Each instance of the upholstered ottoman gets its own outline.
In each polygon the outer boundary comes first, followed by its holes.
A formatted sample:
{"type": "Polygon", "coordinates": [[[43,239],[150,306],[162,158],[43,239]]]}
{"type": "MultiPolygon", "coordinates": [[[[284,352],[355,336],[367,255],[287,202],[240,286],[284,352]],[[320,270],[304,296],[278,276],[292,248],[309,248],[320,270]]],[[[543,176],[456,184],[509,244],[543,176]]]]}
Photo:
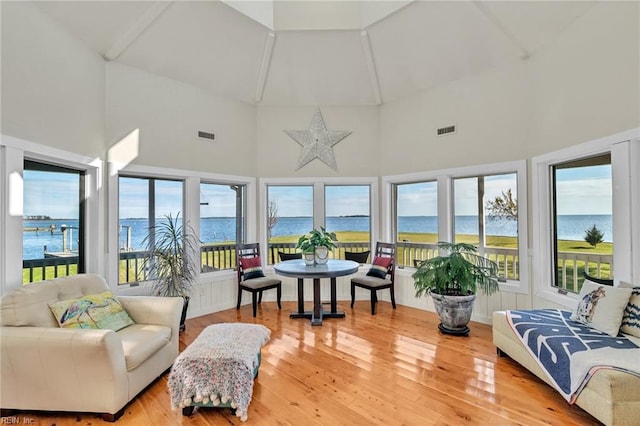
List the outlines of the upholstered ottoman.
{"type": "Polygon", "coordinates": [[[254,379],[257,375],[261,359],[261,348],[269,340],[270,330],[262,325],[238,323],[223,323],[209,326],[178,356],[171,370],[168,382],[173,409],[182,408],[185,415],[190,415],[195,407],[229,407],[235,410],[235,414],[244,422],[247,418],[247,411],[252,395],[254,379]]]}

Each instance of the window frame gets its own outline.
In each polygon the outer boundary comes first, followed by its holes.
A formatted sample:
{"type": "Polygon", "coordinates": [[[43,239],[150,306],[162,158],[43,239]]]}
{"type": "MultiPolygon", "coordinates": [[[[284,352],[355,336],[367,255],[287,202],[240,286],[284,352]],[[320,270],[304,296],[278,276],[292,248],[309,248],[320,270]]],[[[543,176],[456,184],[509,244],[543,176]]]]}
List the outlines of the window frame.
{"type": "MultiPolygon", "coordinates": [[[[120,174],[132,177],[153,177],[158,179],[179,180],[184,181],[183,204],[182,218],[190,223],[197,237],[200,232],[200,182],[234,185],[244,185],[246,189],[245,232],[245,238],[249,240],[254,239],[256,234],[256,209],[254,204],[249,201],[255,198],[255,178],[186,170],[137,165],[122,165],[110,162],[109,185],[109,235],[118,235],[119,209],[119,196],[118,179],[120,174]]],[[[108,261],[109,281],[113,287],[117,287],[120,292],[137,287],[128,283],[118,284],[118,267],[119,251],[117,238],[109,238],[108,243],[109,250],[108,261]]],[[[235,275],[235,270],[226,269],[219,271],[201,272],[199,267],[197,280],[208,279],[235,275]]]]}
{"type": "Polygon", "coordinates": [[[86,195],[86,170],[68,166],[64,166],[50,162],[44,162],[25,157],[23,163],[23,178],[25,170],[34,171],[59,172],[77,174],[79,180],[78,197],[79,208],[78,213],[78,238],[79,242],[78,249],[78,257],[77,270],[76,274],[86,273],[86,240],[85,236],[86,210],[85,205],[86,195]],[[24,163],[32,163],[31,167],[24,168],[24,163]]]}
{"type": "Polygon", "coordinates": [[[2,163],[0,181],[6,195],[0,201],[0,252],[4,253],[0,258],[0,294],[4,294],[8,289],[22,286],[22,244],[23,214],[22,178],[25,159],[84,172],[84,194],[85,198],[84,213],[84,247],[85,271],[95,273],[104,276],[104,257],[102,248],[104,247],[104,213],[102,176],[104,164],[102,160],[47,146],[3,134],[0,143],[0,159],[2,163]],[[10,250],[5,246],[11,240],[12,246],[10,250]],[[15,245],[19,240],[19,248],[15,245]],[[21,265],[17,269],[14,265],[21,265]]]}
{"type": "Polygon", "coordinates": [[[454,224],[452,215],[454,211],[453,180],[459,178],[515,173],[517,178],[518,210],[518,238],[519,280],[508,280],[499,284],[501,291],[522,294],[529,294],[528,249],[527,206],[527,160],[514,161],[488,164],[408,174],[386,176],[382,176],[383,188],[382,205],[389,207],[383,210],[383,227],[385,231],[385,236],[390,239],[397,238],[393,233],[395,216],[394,186],[398,184],[437,181],[438,189],[438,241],[453,241],[454,233],[454,224]]]}
{"type": "MultiPolygon", "coordinates": [[[[259,240],[264,251],[268,248],[266,219],[267,217],[268,199],[267,192],[268,186],[313,186],[313,227],[318,228],[325,225],[325,186],[349,186],[368,185],[370,188],[370,240],[369,242],[370,246],[379,239],[378,198],[378,178],[372,177],[362,177],[360,178],[260,178],[258,182],[260,188],[258,201],[260,222],[258,227],[259,231],[259,240]]],[[[271,267],[274,265],[267,265],[271,267]]]]}
{"type": "Polygon", "coordinates": [[[638,196],[632,194],[640,188],[640,175],[637,169],[640,165],[640,156],[639,129],[632,129],[627,131],[582,143],[532,158],[532,217],[533,221],[532,230],[533,255],[534,253],[532,279],[535,284],[534,291],[535,296],[563,307],[573,308],[578,299],[578,293],[561,294],[553,284],[552,269],[554,252],[552,205],[553,188],[552,165],[563,163],[604,154],[611,153],[613,204],[612,214],[614,219],[613,242],[614,246],[613,263],[615,269],[614,280],[615,286],[621,281],[631,282],[635,271],[636,279],[640,274],[640,261],[633,259],[633,249],[638,254],[640,246],[638,225],[632,226],[633,210],[640,200],[638,196]],[[614,225],[625,222],[628,227],[614,225]]]}
{"type": "MultiPolygon", "coordinates": [[[[155,213],[156,207],[156,192],[155,188],[157,181],[174,182],[180,182],[182,189],[182,195],[180,203],[180,214],[183,218],[183,223],[187,223],[184,217],[186,202],[185,204],[186,182],[184,179],[160,177],[153,175],[134,175],[124,172],[118,174],[118,206],[120,203],[120,183],[122,178],[127,178],[145,180],[149,190],[147,195],[148,199],[147,214],[147,226],[149,230],[154,230],[153,235],[150,239],[155,246],[155,230],[157,217],[155,213]]],[[[140,281],[120,282],[119,265],[118,267],[118,273],[116,276],[118,288],[127,285],[132,287],[140,285],[140,281]]],[[[118,226],[119,230],[121,219],[119,209],[117,218],[118,226]]],[[[118,232],[117,242],[119,243],[120,232],[118,232]]],[[[177,213],[172,215],[176,219],[177,213]]],[[[185,227],[185,233],[187,228],[185,227]]],[[[151,233],[147,233],[149,236],[151,233]]]]}
{"type": "MultiPolygon", "coordinates": [[[[233,235],[236,241],[236,244],[245,243],[247,239],[246,237],[247,225],[247,210],[248,206],[247,193],[247,185],[236,182],[226,182],[216,181],[208,179],[200,179],[199,186],[199,192],[202,185],[236,186],[241,186],[245,188],[242,191],[241,197],[241,201],[240,210],[242,211],[241,216],[241,237],[239,241],[236,234],[233,235]]],[[[201,206],[199,202],[198,214],[200,218],[201,215],[200,208],[201,206]]],[[[238,206],[236,206],[236,211],[238,210],[238,206]]],[[[201,231],[199,228],[199,232],[201,231]]]]}

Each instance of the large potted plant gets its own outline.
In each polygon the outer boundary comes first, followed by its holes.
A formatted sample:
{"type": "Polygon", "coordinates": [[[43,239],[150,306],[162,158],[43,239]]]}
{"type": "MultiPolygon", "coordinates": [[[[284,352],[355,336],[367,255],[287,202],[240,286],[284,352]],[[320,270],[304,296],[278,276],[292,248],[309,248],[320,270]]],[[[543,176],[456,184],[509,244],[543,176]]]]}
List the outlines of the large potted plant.
{"type": "Polygon", "coordinates": [[[455,243],[439,242],[440,255],[419,263],[416,270],[412,276],[417,298],[429,293],[432,298],[441,322],[438,328],[444,333],[458,335],[466,335],[469,331],[468,324],[470,320],[476,293],[481,290],[484,294],[491,294],[499,290],[498,277],[498,267],[496,263],[478,254],[476,246],[466,243],[455,243]]]}
{"type": "Polygon", "coordinates": [[[297,243],[297,247],[303,252],[303,256],[307,264],[327,264],[329,251],[330,250],[336,247],[334,241],[337,240],[335,233],[326,231],[325,227],[320,227],[320,230],[314,229],[307,234],[300,237],[297,243]],[[310,262],[312,252],[314,254],[312,263],[310,262]]]}
{"type": "Polygon", "coordinates": [[[153,294],[168,297],[182,297],[184,301],[180,330],[184,330],[187,310],[192,287],[196,280],[197,274],[196,264],[189,259],[189,253],[200,255],[200,243],[192,227],[179,219],[179,213],[174,217],[170,214],[156,224],[150,227],[147,235],[143,241],[145,252],[143,267],[147,271],[149,279],[153,281],[153,294]]]}

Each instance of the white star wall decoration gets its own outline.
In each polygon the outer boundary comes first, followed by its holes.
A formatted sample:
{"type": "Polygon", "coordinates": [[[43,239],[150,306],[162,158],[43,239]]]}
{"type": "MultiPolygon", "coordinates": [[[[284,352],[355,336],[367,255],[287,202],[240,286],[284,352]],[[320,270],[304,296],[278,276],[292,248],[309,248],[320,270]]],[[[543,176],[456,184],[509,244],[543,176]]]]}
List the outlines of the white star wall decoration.
{"type": "Polygon", "coordinates": [[[301,168],[316,158],[318,158],[334,170],[337,171],[337,165],[333,150],[333,146],[351,134],[351,131],[335,130],[328,130],[325,124],[319,108],[315,111],[308,130],[284,130],[285,133],[301,145],[302,149],[298,161],[297,170],[301,168]]]}

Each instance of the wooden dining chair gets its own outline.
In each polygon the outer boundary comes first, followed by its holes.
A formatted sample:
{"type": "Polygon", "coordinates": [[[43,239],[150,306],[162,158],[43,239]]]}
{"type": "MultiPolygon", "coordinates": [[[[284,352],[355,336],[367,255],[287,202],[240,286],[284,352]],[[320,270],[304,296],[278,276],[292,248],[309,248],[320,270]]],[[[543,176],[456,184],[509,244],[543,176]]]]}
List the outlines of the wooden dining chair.
{"type": "Polygon", "coordinates": [[[278,309],[281,309],[281,279],[266,277],[262,269],[262,263],[259,243],[251,243],[247,244],[237,244],[237,278],[238,286],[237,309],[240,309],[243,290],[252,293],[252,301],[253,317],[256,317],[257,311],[257,305],[261,303],[263,291],[275,288],[277,291],[277,301],[278,309]]]}
{"type": "Polygon", "coordinates": [[[377,299],[377,290],[389,289],[393,309],[396,309],[394,284],[395,272],[395,264],[396,244],[381,242],[377,242],[371,267],[365,276],[358,276],[351,279],[351,307],[353,308],[355,300],[355,290],[357,286],[371,291],[371,314],[374,315],[376,311],[377,299]]]}
{"type": "Polygon", "coordinates": [[[361,264],[364,264],[368,262],[368,260],[370,252],[368,249],[367,251],[357,252],[345,251],[345,260],[351,260],[361,264]]]}

